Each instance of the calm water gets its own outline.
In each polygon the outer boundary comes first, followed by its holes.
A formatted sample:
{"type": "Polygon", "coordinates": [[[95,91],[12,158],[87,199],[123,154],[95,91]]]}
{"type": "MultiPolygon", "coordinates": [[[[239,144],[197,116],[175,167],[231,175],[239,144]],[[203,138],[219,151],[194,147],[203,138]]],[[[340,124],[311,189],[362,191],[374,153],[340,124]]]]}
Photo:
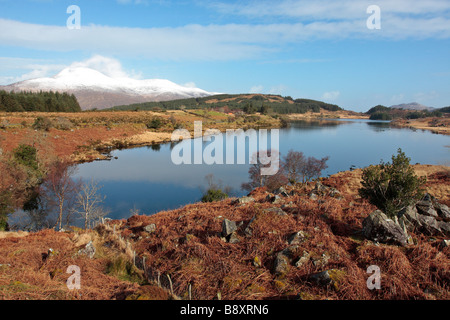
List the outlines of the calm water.
{"type": "MultiPolygon", "coordinates": [[[[246,193],[240,189],[241,184],[247,181],[249,165],[174,165],[171,160],[171,144],[164,144],[157,150],[148,147],[114,151],[112,155],[119,158],[111,161],[102,161],[78,165],[78,176],[85,180],[94,179],[102,186],[101,193],[106,196],[105,206],[111,210],[110,218],[126,218],[130,216],[130,209],[137,209],[143,214],[152,214],[163,210],[174,209],[190,203],[199,201],[207,185],[205,176],[213,173],[216,183],[233,188],[233,195],[240,196],[246,193]]],[[[363,167],[373,164],[378,164],[380,160],[389,161],[400,147],[411,159],[411,163],[436,164],[450,165],[450,142],[450,137],[423,131],[390,128],[388,123],[359,120],[325,120],[314,122],[294,122],[290,128],[280,130],[280,151],[283,156],[291,149],[302,152],[307,156],[319,158],[329,156],[328,168],[323,174],[324,176],[348,169],[352,166],[363,167]]],[[[211,142],[203,142],[204,148],[211,142]]],[[[192,144],[191,140],[182,142],[192,144]]]]}

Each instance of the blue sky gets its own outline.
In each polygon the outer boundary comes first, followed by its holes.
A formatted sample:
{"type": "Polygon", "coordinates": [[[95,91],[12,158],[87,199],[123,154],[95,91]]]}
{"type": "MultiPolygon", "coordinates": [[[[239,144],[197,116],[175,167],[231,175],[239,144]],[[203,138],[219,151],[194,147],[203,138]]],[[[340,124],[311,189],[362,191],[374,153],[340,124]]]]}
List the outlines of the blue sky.
{"type": "Polygon", "coordinates": [[[415,101],[433,107],[450,106],[450,0],[362,0],[358,1],[348,0],[213,1],[129,0],[0,0],[0,85],[31,78],[54,75],[64,68],[76,63],[95,68],[111,76],[127,76],[137,78],[164,78],[183,85],[194,86],[213,92],[234,93],[272,93],[295,98],[311,98],[337,104],[348,110],[365,111],[378,104],[390,105],[415,101]],[[81,30],[69,30],[65,23],[70,16],[66,9],[71,5],[78,5],[81,11],[81,30]],[[366,10],[371,4],[380,7],[381,29],[368,29],[366,23],[372,13],[366,10]]]}

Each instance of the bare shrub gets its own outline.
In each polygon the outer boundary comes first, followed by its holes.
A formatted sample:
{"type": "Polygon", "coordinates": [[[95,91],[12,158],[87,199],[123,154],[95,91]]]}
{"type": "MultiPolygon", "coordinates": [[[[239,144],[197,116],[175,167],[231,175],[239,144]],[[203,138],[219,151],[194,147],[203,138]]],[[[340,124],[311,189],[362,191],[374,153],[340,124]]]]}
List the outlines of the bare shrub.
{"type": "Polygon", "coordinates": [[[329,157],[325,157],[321,159],[317,159],[313,157],[306,158],[302,152],[290,150],[283,160],[283,168],[287,177],[292,184],[299,182],[304,183],[320,177],[322,171],[327,168],[326,162],[328,161],[329,157]]]}

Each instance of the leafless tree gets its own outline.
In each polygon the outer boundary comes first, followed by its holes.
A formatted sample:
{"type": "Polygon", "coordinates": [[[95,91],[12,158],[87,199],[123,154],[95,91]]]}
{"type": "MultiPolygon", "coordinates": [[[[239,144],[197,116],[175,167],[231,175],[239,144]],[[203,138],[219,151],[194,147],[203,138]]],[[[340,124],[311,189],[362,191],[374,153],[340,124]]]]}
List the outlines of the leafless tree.
{"type": "Polygon", "coordinates": [[[323,170],[327,168],[326,162],[328,161],[329,157],[325,157],[321,159],[317,159],[313,157],[306,158],[302,152],[290,150],[283,160],[283,169],[285,172],[287,177],[291,183],[301,182],[304,183],[313,179],[318,178],[323,170]]]}
{"type": "Polygon", "coordinates": [[[233,188],[231,186],[227,185],[223,186],[223,182],[220,178],[216,182],[216,178],[213,176],[215,175],[211,173],[206,175],[205,176],[205,180],[207,184],[206,189],[204,187],[200,187],[201,190],[203,194],[205,194],[210,190],[222,190],[225,194],[229,195],[233,192],[233,188]]]}
{"type": "Polygon", "coordinates": [[[274,190],[278,188],[283,185],[288,183],[288,181],[282,170],[277,170],[279,171],[272,175],[263,175],[262,172],[263,168],[271,167],[270,165],[264,164],[269,162],[269,160],[274,159],[279,159],[279,156],[275,156],[278,151],[272,150],[267,151],[260,151],[253,154],[252,159],[252,163],[248,171],[249,175],[249,182],[241,184],[241,189],[248,191],[251,191],[256,188],[261,187],[266,187],[270,190],[274,190]]]}
{"type": "Polygon", "coordinates": [[[92,179],[90,182],[82,184],[80,188],[80,191],[77,195],[75,203],[75,212],[82,216],[84,220],[84,224],[85,230],[92,226],[90,224],[96,221],[100,221],[102,217],[106,216],[109,213],[101,206],[104,201],[106,197],[99,194],[99,190],[102,188],[92,179]]]}
{"type": "Polygon", "coordinates": [[[80,187],[80,181],[74,181],[72,178],[77,168],[64,161],[59,161],[52,165],[46,180],[43,185],[43,192],[50,203],[55,205],[58,209],[58,217],[55,226],[56,228],[58,226],[60,231],[62,228],[62,224],[65,211],[66,213],[66,221],[69,220],[72,211],[67,209],[69,203],[72,202],[80,187]]]}

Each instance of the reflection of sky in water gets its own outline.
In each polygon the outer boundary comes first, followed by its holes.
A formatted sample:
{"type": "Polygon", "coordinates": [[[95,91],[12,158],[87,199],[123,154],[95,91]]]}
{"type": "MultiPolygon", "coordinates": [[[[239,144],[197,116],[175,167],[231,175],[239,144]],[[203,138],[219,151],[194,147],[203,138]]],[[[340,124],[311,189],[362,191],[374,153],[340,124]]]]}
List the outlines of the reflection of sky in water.
{"type": "MultiPolygon", "coordinates": [[[[84,179],[96,179],[103,187],[101,191],[107,196],[106,204],[112,211],[111,218],[128,217],[130,208],[140,209],[142,213],[149,214],[168,209],[178,208],[184,204],[199,201],[202,193],[201,187],[206,188],[205,176],[212,173],[217,181],[221,180],[223,186],[231,186],[238,196],[245,194],[240,189],[240,185],[248,179],[248,165],[227,164],[221,165],[176,165],[171,162],[171,144],[164,144],[158,152],[146,147],[112,152],[114,156],[118,156],[117,160],[88,163],[79,165],[78,176],[84,179]]],[[[294,123],[290,128],[280,130],[280,151],[283,156],[291,149],[302,152],[307,156],[321,157],[330,156],[329,167],[323,175],[331,174],[348,169],[353,165],[360,167],[379,163],[381,159],[388,162],[400,147],[411,159],[411,163],[442,164],[450,164],[450,148],[444,147],[450,144],[450,137],[442,135],[436,135],[428,132],[389,128],[386,123],[362,121],[324,121],[308,123],[302,122],[294,123]]],[[[179,143],[193,146],[192,140],[179,143]]],[[[224,160],[226,155],[226,143],[224,143],[224,160]]],[[[246,163],[248,163],[248,149],[246,149],[246,163]]],[[[203,147],[215,141],[204,142],[203,147]]],[[[235,142],[235,150],[239,146],[235,142]]]]}

